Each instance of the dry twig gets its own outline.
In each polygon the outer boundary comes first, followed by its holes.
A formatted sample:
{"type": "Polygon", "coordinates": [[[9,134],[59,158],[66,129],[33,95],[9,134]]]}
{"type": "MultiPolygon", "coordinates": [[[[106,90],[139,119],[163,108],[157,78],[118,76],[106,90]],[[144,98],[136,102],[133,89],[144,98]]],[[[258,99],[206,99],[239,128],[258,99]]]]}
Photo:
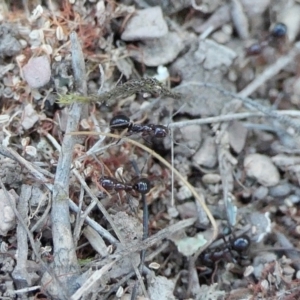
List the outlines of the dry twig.
{"type": "MultiPolygon", "coordinates": [[[[62,144],[53,188],[53,197],[51,215],[54,252],[55,271],[57,275],[66,275],[60,276],[61,284],[68,295],[72,294],[77,290],[76,280],[79,275],[79,266],[77,260],[71,229],[69,218],[69,205],[68,201],[69,197],[69,179],[73,153],[73,148],[75,143],[75,139],[65,134],[62,144]]],[[[84,58],[76,33],[73,32],[70,37],[71,41],[72,63],[76,85],[79,91],[86,95],[87,91],[85,76],[84,58]]],[[[76,129],[82,116],[82,110],[83,104],[75,103],[69,110],[66,132],[70,132],[76,129]]]]}

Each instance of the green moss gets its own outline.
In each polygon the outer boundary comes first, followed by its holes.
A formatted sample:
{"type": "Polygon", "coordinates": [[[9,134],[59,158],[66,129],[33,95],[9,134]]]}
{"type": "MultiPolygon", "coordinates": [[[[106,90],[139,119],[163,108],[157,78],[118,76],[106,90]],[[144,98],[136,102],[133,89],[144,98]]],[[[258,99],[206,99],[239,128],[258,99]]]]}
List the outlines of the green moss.
{"type": "Polygon", "coordinates": [[[112,105],[119,99],[123,99],[137,93],[148,93],[156,97],[161,96],[169,97],[177,99],[181,96],[179,93],[173,92],[156,79],[150,78],[143,78],[139,80],[132,80],[125,83],[116,87],[110,91],[99,95],[92,95],[84,96],[76,94],[63,95],[59,95],[58,104],[69,105],[75,102],[87,103],[91,103],[96,102],[101,104],[104,103],[108,105],[112,105]]]}

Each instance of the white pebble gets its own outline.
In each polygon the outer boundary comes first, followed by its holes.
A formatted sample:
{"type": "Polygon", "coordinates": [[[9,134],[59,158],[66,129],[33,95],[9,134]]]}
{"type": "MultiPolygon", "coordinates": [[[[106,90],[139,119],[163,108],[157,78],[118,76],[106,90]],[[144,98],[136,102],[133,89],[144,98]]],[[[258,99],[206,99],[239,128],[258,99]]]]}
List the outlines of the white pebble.
{"type": "Polygon", "coordinates": [[[129,20],[121,37],[123,40],[128,41],[148,39],[160,38],[168,33],[168,28],[166,22],[163,17],[161,7],[157,6],[141,10],[136,11],[135,15],[129,20]]]}
{"type": "Polygon", "coordinates": [[[45,56],[41,56],[39,57],[35,57],[29,60],[29,61],[23,68],[23,72],[24,78],[27,82],[30,87],[33,88],[38,88],[43,86],[49,82],[50,80],[51,74],[50,63],[47,57],[45,56]]]}
{"type": "Polygon", "coordinates": [[[277,185],[279,183],[280,177],[279,173],[277,169],[270,158],[267,156],[259,154],[251,154],[247,156],[246,157],[244,161],[244,165],[247,176],[252,177],[253,177],[261,184],[266,187],[273,186],[277,185]]]}

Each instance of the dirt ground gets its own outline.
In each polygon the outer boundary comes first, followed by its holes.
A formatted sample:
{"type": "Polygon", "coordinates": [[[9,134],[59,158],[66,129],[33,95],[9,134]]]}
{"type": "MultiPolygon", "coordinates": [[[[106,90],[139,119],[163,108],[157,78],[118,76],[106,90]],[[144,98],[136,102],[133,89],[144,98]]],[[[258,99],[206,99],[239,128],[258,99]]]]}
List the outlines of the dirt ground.
{"type": "Polygon", "coordinates": [[[206,300],[229,299],[272,299],[293,300],[300,299],[300,215],[299,211],[300,199],[300,126],[298,109],[300,100],[300,1],[259,0],[160,0],[88,0],[10,1],[0,0],[0,139],[0,299],[151,299],[156,300],[189,299],[206,300]]]}

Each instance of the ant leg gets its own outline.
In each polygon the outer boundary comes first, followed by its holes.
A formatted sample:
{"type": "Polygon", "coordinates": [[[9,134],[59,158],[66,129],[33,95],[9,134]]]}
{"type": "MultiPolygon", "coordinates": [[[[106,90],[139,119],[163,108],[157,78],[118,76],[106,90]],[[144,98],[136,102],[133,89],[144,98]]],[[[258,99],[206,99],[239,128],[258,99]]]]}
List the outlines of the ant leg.
{"type": "Polygon", "coordinates": [[[148,140],[147,138],[146,140],[146,137],[142,135],[143,140],[145,141],[147,145],[152,146],[153,144],[152,139],[148,140]]]}
{"type": "Polygon", "coordinates": [[[125,129],[121,132],[120,137],[115,143],[115,145],[118,145],[119,143],[122,139],[122,137],[126,136],[124,137],[132,135],[132,133],[127,131],[129,130],[127,129],[125,129]]]}
{"type": "Polygon", "coordinates": [[[214,284],[215,283],[215,279],[216,273],[218,269],[218,266],[219,262],[218,260],[215,264],[215,265],[211,278],[211,284],[214,284]]]}
{"type": "Polygon", "coordinates": [[[130,159],[130,161],[134,170],[137,175],[137,176],[141,176],[142,171],[141,173],[140,170],[139,171],[136,161],[134,159],[130,159]]]}
{"type": "Polygon", "coordinates": [[[149,154],[143,167],[142,166],[141,172],[138,168],[136,161],[132,159],[130,159],[130,161],[135,172],[138,176],[139,178],[142,175],[145,167],[148,163],[151,156],[149,155],[151,154],[149,154]]]}
{"type": "Polygon", "coordinates": [[[151,156],[149,153],[148,156],[144,165],[141,171],[141,174],[143,174],[144,169],[147,164],[148,166],[149,159],[150,161],[151,156]]]}
{"type": "Polygon", "coordinates": [[[231,245],[227,243],[229,242],[225,239],[224,235],[222,235],[222,240],[223,238],[224,243],[226,246],[230,254],[230,258],[231,262],[236,264],[237,262],[235,259],[233,254],[231,250],[231,245]]]}

